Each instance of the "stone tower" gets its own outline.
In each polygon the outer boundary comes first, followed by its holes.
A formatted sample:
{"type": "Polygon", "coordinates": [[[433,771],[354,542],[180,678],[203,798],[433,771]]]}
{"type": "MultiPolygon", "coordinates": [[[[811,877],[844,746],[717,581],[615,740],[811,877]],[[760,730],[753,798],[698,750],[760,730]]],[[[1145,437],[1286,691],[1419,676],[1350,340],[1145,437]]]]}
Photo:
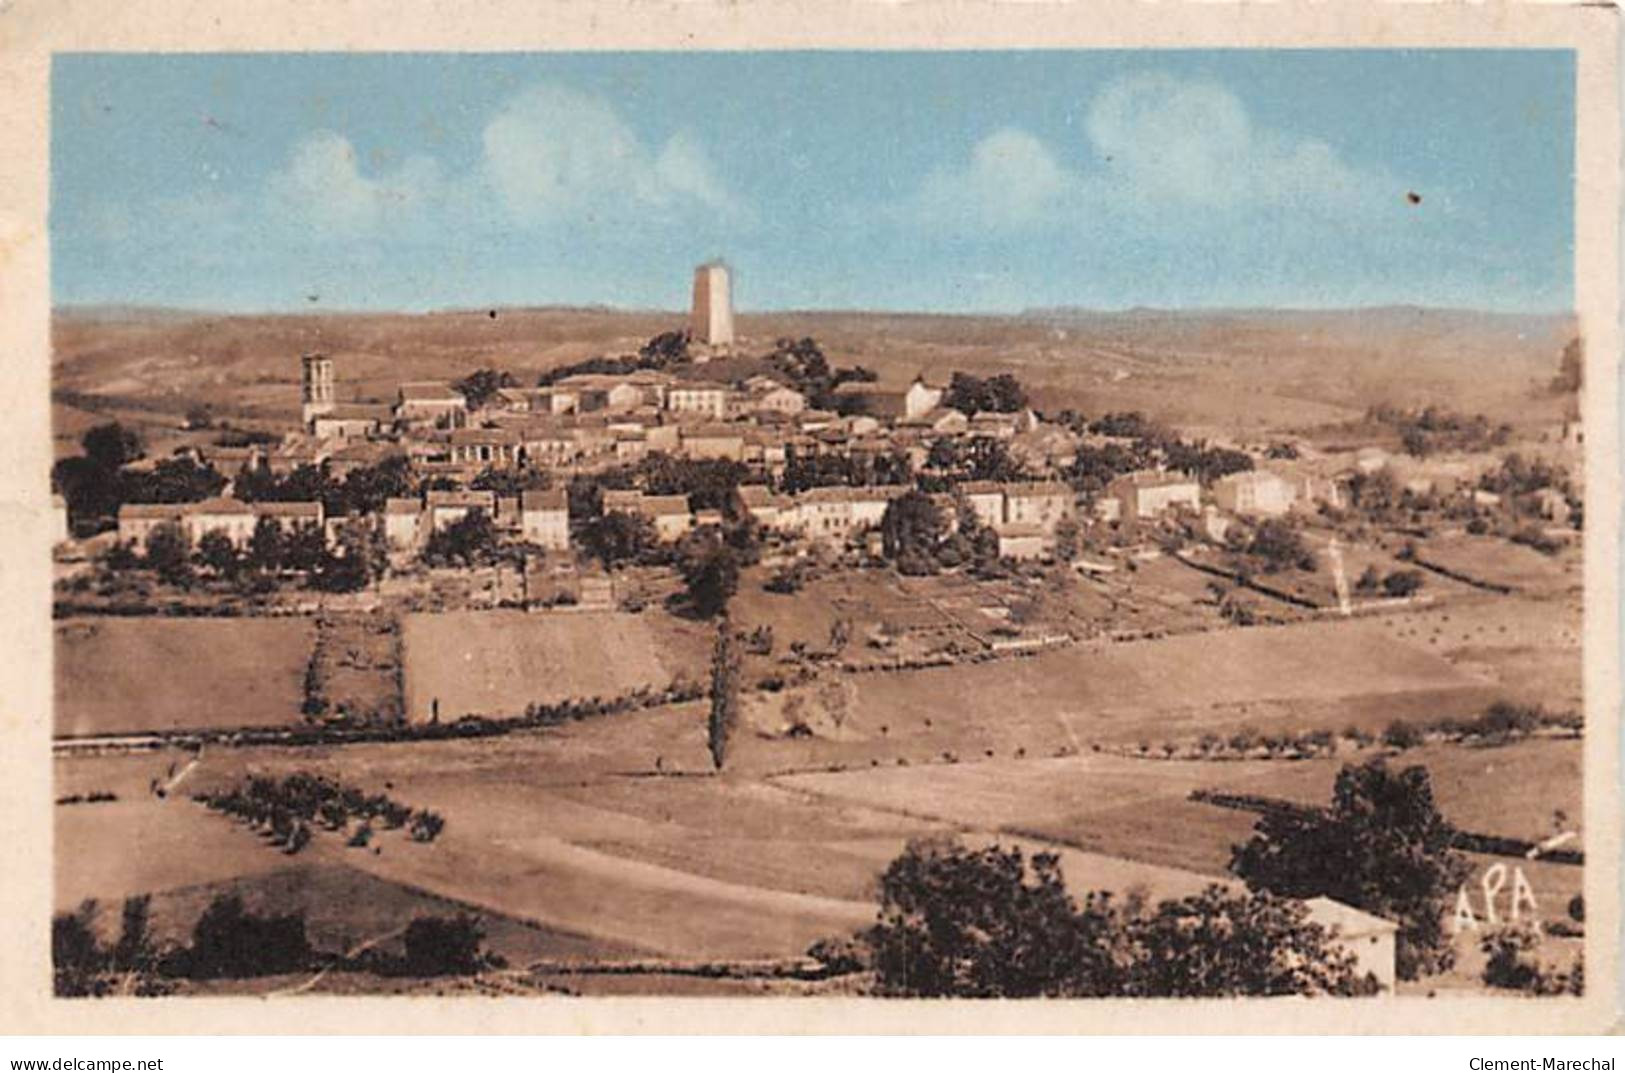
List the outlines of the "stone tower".
{"type": "Polygon", "coordinates": [[[721,261],[716,261],[697,267],[695,271],[691,320],[691,336],[694,343],[709,346],[731,346],[734,341],[733,313],[731,303],[729,269],[721,261]]]}
{"type": "Polygon", "coordinates": [[[331,412],[335,406],[334,385],[334,369],[332,360],[325,355],[312,353],[301,356],[301,393],[303,422],[308,428],[316,416],[331,412]]]}

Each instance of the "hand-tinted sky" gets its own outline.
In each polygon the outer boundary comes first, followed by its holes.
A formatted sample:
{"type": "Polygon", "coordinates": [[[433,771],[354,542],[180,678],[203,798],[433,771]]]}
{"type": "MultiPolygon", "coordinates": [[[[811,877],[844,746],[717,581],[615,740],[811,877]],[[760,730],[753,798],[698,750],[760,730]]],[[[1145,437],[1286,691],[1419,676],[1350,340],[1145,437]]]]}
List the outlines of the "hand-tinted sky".
{"type": "Polygon", "coordinates": [[[53,75],[53,293],[56,301],[253,310],[584,304],[676,308],[686,305],[691,265],[718,255],[735,265],[740,308],[844,308],[1009,311],[1041,306],[1347,306],[1406,303],[1516,310],[1566,310],[1572,303],[1574,67],[1571,53],[1522,51],[1136,52],[400,55],[58,56],[53,75]]]}

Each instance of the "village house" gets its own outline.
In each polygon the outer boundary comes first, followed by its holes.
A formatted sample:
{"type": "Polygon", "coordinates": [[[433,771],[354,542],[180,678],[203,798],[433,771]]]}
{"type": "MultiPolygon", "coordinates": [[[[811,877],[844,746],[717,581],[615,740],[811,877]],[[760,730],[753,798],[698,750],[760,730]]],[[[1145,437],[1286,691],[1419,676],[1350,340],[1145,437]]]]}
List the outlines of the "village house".
{"type": "Polygon", "coordinates": [[[681,431],[681,453],[690,459],[710,459],[742,461],[744,456],[744,430],[738,426],[720,425],[685,426],[681,431]]]}
{"type": "Polygon", "coordinates": [[[533,466],[564,466],[575,460],[581,452],[572,430],[561,423],[553,420],[544,419],[530,421],[517,430],[524,458],[533,466]]]}
{"type": "Polygon", "coordinates": [[[660,542],[672,542],[680,538],[693,527],[693,518],[686,497],[679,495],[657,496],[646,495],[638,491],[606,490],[603,494],[603,510],[605,514],[618,512],[636,514],[646,517],[653,525],[660,542]]]}
{"type": "Polygon", "coordinates": [[[648,452],[648,434],[642,429],[613,428],[616,460],[622,463],[634,463],[646,456],[648,452]]]}
{"type": "Polygon", "coordinates": [[[906,388],[884,387],[874,382],[850,381],[841,384],[834,390],[843,412],[868,414],[875,417],[894,421],[917,418],[940,406],[945,389],[928,384],[918,375],[906,388]]]}
{"type": "Polygon", "coordinates": [[[999,558],[1020,561],[1030,561],[1044,558],[1052,552],[1054,545],[1053,534],[1037,524],[1008,523],[997,528],[998,552],[999,558]]]}
{"type": "Polygon", "coordinates": [[[356,469],[378,466],[391,458],[402,457],[403,453],[399,447],[387,441],[363,441],[345,443],[328,453],[324,459],[330,476],[335,479],[343,479],[356,469]]]}
{"type": "Polygon", "coordinates": [[[118,539],[120,543],[144,549],[152,532],[162,526],[173,525],[181,528],[183,532],[184,504],[145,504],[125,503],[120,506],[117,518],[118,539]]]}
{"type": "Polygon", "coordinates": [[[1075,496],[1069,485],[1057,482],[1023,482],[1002,485],[1004,500],[1004,523],[1013,526],[1035,525],[1047,533],[1053,533],[1058,523],[1074,514],[1075,496]]]}
{"type": "Polygon", "coordinates": [[[575,374],[562,378],[553,385],[555,391],[562,390],[578,393],[578,410],[585,412],[602,409],[618,412],[633,410],[645,402],[645,396],[639,386],[622,377],[609,374],[575,374]]]}
{"type": "Polygon", "coordinates": [[[770,531],[777,531],[785,528],[786,521],[794,522],[795,504],[793,498],[774,492],[764,485],[740,485],[737,490],[737,497],[740,508],[757,524],[770,531]]]}
{"type": "Polygon", "coordinates": [[[981,524],[990,527],[996,526],[1004,522],[1004,491],[998,483],[990,481],[974,481],[958,484],[957,491],[967,502],[981,524]]]}
{"type": "Polygon", "coordinates": [[[426,494],[424,536],[431,534],[459,522],[474,510],[482,511],[494,520],[495,516],[495,495],[489,491],[465,490],[432,490],[426,494]]]}
{"type": "Polygon", "coordinates": [[[1194,479],[1177,473],[1154,471],[1140,471],[1119,477],[1108,486],[1108,495],[1120,502],[1120,517],[1131,520],[1156,517],[1173,508],[1182,506],[1196,511],[1201,504],[1199,483],[1194,479]]]}
{"type": "Polygon", "coordinates": [[[569,520],[568,497],[565,490],[561,488],[538,491],[526,491],[521,494],[522,536],[526,542],[553,551],[565,551],[569,545],[569,520]]]}
{"type": "Polygon", "coordinates": [[[673,383],[665,392],[665,409],[675,414],[693,414],[719,421],[724,420],[728,412],[729,389],[723,384],[698,381],[673,383]]]}
{"type": "Polygon", "coordinates": [[[312,435],[321,440],[336,439],[364,439],[378,435],[392,420],[391,410],[387,406],[367,404],[342,403],[333,405],[329,410],[312,416],[311,425],[312,435]]]}
{"type": "Polygon", "coordinates": [[[1297,497],[1293,484],[1275,473],[1264,470],[1251,470],[1224,475],[1214,482],[1211,495],[1216,506],[1233,514],[1247,515],[1280,516],[1291,510],[1297,497]]]}
{"type": "Polygon", "coordinates": [[[456,465],[477,468],[511,469],[516,467],[524,460],[523,442],[519,433],[513,429],[461,428],[453,431],[450,437],[450,461],[456,465]]]}
{"type": "Polygon", "coordinates": [[[868,487],[824,487],[808,489],[796,497],[796,529],[812,540],[843,542],[852,534],[879,525],[889,502],[908,491],[903,486],[872,486],[868,487]]]}
{"type": "Polygon", "coordinates": [[[897,421],[899,427],[913,429],[939,436],[950,436],[965,433],[969,426],[969,420],[960,410],[939,407],[918,415],[910,415],[897,421]]]}
{"type": "Polygon", "coordinates": [[[188,541],[195,546],[206,533],[217,531],[223,533],[237,549],[246,546],[256,525],[256,517],[253,507],[243,501],[226,497],[215,497],[185,506],[185,525],[188,541]]]}
{"type": "Polygon", "coordinates": [[[420,537],[420,524],[423,511],[422,503],[414,498],[389,497],[385,503],[383,517],[385,539],[390,548],[397,551],[404,551],[417,547],[420,537]]]}
{"type": "Polygon", "coordinates": [[[431,381],[416,381],[399,384],[395,416],[403,423],[420,423],[441,424],[447,427],[460,427],[467,424],[468,406],[466,398],[447,383],[431,381]]]}
{"type": "Polygon", "coordinates": [[[789,414],[799,414],[807,408],[807,398],[802,393],[786,385],[774,383],[752,392],[750,396],[751,408],[756,411],[789,414]]]}

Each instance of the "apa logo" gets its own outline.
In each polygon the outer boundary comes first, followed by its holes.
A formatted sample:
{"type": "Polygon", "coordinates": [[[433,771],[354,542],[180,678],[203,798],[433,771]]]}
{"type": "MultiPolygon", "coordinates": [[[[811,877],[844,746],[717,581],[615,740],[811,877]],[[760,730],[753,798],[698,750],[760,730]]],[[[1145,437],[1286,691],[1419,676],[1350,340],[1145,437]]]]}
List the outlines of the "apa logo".
{"type": "MultiPolygon", "coordinates": [[[[1507,886],[1509,870],[1506,864],[1497,862],[1485,870],[1480,882],[1483,894],[1483,922],[1492,927],[1503,921],[1497,910],[1496,899],[1507,886]]],[[[1515,866],[1510,870],[1511,882],[1507,919],[1514,924],[1520,920],[1525,906],[1531,917],[1538,913],[1538,904],[1533,890],[1520,866],[1515,866]]],[[[1474,912],[1468,884],[1464,884],[1459,888],[1452,929],[1458,935],[1464,930],[1479,930],[1481,920],[1474,912]]]]}

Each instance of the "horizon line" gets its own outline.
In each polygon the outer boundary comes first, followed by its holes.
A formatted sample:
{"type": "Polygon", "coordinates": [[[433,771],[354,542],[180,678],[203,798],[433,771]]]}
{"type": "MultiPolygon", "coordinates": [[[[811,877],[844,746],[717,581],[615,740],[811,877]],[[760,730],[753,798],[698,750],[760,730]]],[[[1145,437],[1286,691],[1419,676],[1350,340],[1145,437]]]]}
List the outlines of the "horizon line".
{"type": "MultiPolygon", "coordinates": [[[[830,307],[788,307],[733,311],[736,318],[775,316],[820,316],[835,315],[1033,320],[1062,316],[1249,315],[1272,314],[1333,314],[1387,312],[1463,314],[1503,317],[1557,318],[1578,316],[1575,308],[1516,309],[1395,302],[1344,305],[1201,305],[1163,306],[1139,304],[1121,307],[1068,306],[1037,306],[1019,310],[946,310],[923,308],[830,307]]],[[[218,308],[120,302],[91,301],[51,303],[51,315],[92,313],[188,317],[441,316],[488,316],[492,313],[594,313],[618,315],[689,317],[690,310],[591,303],[564,303],[529,305],[479,305],[426,308],[218,308]]]]}

